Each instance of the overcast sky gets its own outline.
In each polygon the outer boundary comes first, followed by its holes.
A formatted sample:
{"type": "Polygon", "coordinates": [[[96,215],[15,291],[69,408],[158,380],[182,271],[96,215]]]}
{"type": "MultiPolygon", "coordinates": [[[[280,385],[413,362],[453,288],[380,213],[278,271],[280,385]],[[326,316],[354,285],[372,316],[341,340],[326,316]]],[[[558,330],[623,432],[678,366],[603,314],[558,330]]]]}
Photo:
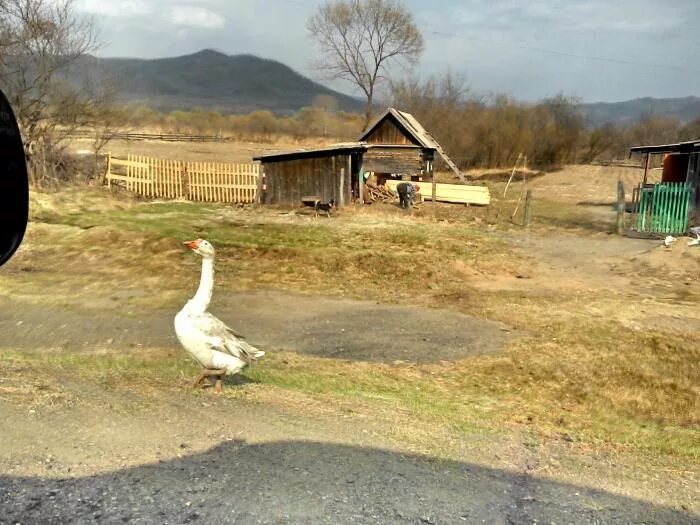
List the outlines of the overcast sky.
{"type": "MultiPolygon", "coordinates": [[[[440,74],[449,68],[462,74],[473,91],[481,94],[505,92],[521,100],[535,100],[560,93],[579,97],[588,102],[625,100],[644,96],[669,97],[700,95],[700,0],[404,0],[425,38],[426,50],[416,71],[419,75],[440,74]]],[[[312,66],[315,49],[305,30],[306,19],[323,2],[316,0],[76,0],[81,10],[95,16],[104,45],[98,54],[104,56],[156,58],[192,53],[205,48],[213,48],[229,54],[249,53],[281,61],[303,74],[321,81],[312,66]]],[[[335,84],[336,88],[353,93],[348,85],[335,84]]]]}

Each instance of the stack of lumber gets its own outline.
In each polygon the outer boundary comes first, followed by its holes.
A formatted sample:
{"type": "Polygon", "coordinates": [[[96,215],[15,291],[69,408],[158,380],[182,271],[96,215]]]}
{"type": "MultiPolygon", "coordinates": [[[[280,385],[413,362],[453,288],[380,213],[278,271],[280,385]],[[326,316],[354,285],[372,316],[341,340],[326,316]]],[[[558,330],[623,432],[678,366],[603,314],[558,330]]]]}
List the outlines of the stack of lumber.
{"type": "MultiPolygon", "coordinates": [[[[465,204],[484,205],[490,204],[490,195],[488,187],[482,186],[436,183],[436,200],[442,202],[461,203],[465,204]]],[[[428,180],[423,182],[414,182],[414,184],[424,200],[432,200],[432,185],[428,180]]],[[[386,186],[393,191],[396,191],[396,185],[402,181],[386,180],[386,186]]]]}

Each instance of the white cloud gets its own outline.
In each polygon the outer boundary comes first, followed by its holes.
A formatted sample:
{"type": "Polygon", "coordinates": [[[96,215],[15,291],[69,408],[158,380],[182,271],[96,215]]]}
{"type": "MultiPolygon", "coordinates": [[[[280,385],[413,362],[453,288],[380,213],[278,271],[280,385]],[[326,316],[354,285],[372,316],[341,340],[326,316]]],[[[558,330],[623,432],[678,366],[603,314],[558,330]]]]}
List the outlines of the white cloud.
{"type": "MultiPolygon", "coordinates": [[[[476,92],[509,92],[519,97],[532,99],[561,92],[580,95],[589,100],[620,100],[637,96],[670,96],[691,94],[694,86],[700,85],[700,76],[682,60],[697,47],[696,21],[700,11],[698,0],[430,0],[402,0],[411,10],[426,40],[426,52],[416,74],[443,73],[447,67],[464,74],[476,92]],[[668,63],[685,66],[687,70],[646,67],[668,63]]],[[[318,50],[305,31],[306,20],[322,0],[74,0],[80,9],[91,13],[102,32],[106,56],[160,57],[191,53],[203,48],[220,49],[230,54],[250,53],[279,60],[318,80],[318,71],[312,66],[318,50]]],[[[334,86],[349,90],[350,84],[338,83],[334,86]]]]}
{"type": "Polygon", "coordinates": [[[226,24],[226,18],[214,12],[204,8],[184,5],[172,8],[170,19],[172,23],[179,25],[212,29],[218,29],[223,28],[226,24]]]}
{"type": "Polygon", "coordinates": [[[97,15],[127,18],[137,16],[149,15],[152,9],[145,4],[147,3],[140,0],[81,0],[78,4],[79,8],[83,11],[97,15]]]}

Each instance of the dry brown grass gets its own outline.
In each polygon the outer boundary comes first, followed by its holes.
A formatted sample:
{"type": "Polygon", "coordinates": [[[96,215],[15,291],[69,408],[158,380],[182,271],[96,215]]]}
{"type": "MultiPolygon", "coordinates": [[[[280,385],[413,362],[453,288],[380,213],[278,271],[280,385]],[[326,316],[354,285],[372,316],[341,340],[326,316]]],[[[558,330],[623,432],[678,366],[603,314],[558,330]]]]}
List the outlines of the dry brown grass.
{"type": "MultiPolygon", "coordinates": [[[[355,407],[389,424],[395,434],[423,451],[433,439],[464,434],[521,431],[546,439],[573,441],[577,446],[628,449],[642,456],[698,458],[700,338],[696,331],[672,332],[660,327],[637,331],[640,300],[651,316],[664,312],[689,317],[693,308],[667,302],[668,289],[685,289],[686,284],[656,276],[643,291],[610,289],[602,281],[589,278],[578,288],[556,287],[564,272],[554,270],[542,276],[549,286],[516,278],[523,273],[541,273],[535,255],[514,246],[507,232],[515,226],[495,216],[493,208],[507,211],[514,202],[496,200],[492,210],[442,206],[436,224],[421,212],[409,217],[388,206],[347,211],[333,220],[317,220],[272,209],[241,210],[223,206],[132,201],[98,190],[72,189],[52,195],[33,195],[33,218],[26,245],[0,275],[2,289],[24,300],[99,309],[121,308],[134,312],[180,304],[195,262],[185,256],[180,240],[203,234],[220,249],[219,285],[228,289],[269,288],[443,307],[507,323],[525,334],[501,355],[430,365],[380,365],[319,358],[278,352],[247,374],[257,384],[247,391],[262,403],[305,403],[338,413],[355,407]],[[500,279],[520,287],[482,286],[500,279]],[[423,434],[413,432],[410,421],[418,428],[434,429],[423,434]],[[397,295],[397,284],[408,291],[397,295]]],[[[191,365],[157,352],[153,358],[116,354],[96,359],[90,355],[17,355],[2,366],[47,370],[46,363],[75,368],[99,377],[114,388],[147,388],[132,377],[148,377],[150,386],[183,385],[191,365]]],[[[553,213],[542,207],[532,235],[568,230],[585,218],[574,215],[576,204],[559,204],[553,213]]],[[[622,256],[614,260],[622,272],[639,268],[622,256]]],[[[573,227],[582,243],[587,239],[587,227],[573,227]]],[[[548,260],[547,264],[568,268],[565,261],[548,260]]],[[[590,267],[577,270],[583,279],[590,267]]]]}
{"type": "MultiPolygon", "coordinates": [[[[303,148],[316,148],[339,141],[330,138],[322,140],[317,138],[298,139],[284,136],[277,136],[272,140],[264,143],[240,141],[234,142],[217,142],[187,143],[155,141],[143,141],[111,140],[103,149],[104,153],[110,152],[115,156],[124,157],[130,154],[164,159],[209,162],[250,163],[255,156],[282,151],[291,151],[303,148]]],[[[74,139],[70,144],[70,149],[75,151],[82,150],[90,150],[93,141],[86,139],[74,139]]]]}

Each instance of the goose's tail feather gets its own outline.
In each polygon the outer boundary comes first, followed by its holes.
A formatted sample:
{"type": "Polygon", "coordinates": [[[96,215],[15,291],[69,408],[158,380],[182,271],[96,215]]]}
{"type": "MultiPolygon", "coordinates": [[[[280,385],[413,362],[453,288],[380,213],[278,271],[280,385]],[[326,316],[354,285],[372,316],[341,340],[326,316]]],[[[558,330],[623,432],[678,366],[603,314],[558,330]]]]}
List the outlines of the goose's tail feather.
{"type": "Polygon", "coordinates": [[[265,355],[265,352],[260,350],[243,340],[240,339],[235,341],[229,341],[225,344],[231,354],[237,356],[241,359],[247,362],[255,361],[265,355]]]}

